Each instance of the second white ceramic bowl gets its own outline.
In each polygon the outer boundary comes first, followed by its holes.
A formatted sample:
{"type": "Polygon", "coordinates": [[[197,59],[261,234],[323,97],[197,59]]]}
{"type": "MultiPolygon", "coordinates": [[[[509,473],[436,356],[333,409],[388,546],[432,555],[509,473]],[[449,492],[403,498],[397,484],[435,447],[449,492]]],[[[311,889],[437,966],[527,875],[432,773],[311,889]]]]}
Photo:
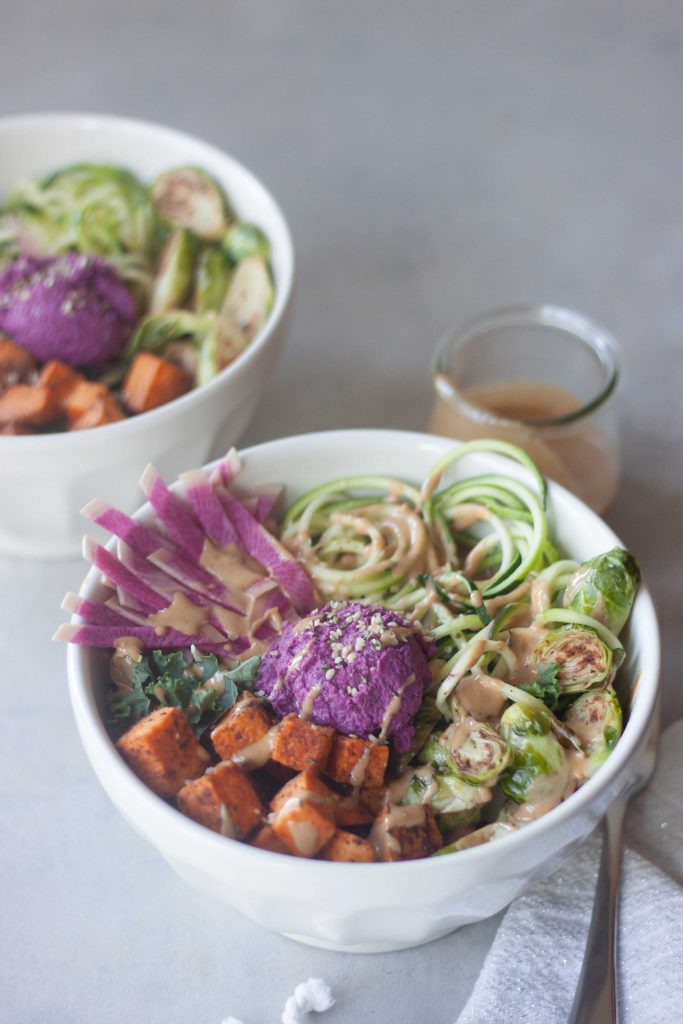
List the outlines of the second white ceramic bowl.
{"type": "MultiPolygon", "coordinates": [[[[361,865],[302,860],[255,849],[211,832],[179,813],[148,789],[121,760],[106,731],[99,711],[107,685],[107,653],[69,646],[67,658],[70,692],[79,732],[97,777],[121,813],[192,886],[231,906],[266,927],[316,946],[355,952],[391,951],[428,942],[461,926],[498,913],[534,879],[548,874],[591,832],[609,804],[627,784],[652,725],[658,687],[659,651],[657,623],[649,593],[642,587],[634,606],[627,636],[627,660],[621,671],[622,692],[632,695],[626,728],[613,753],[592,779],[560,806],[518,831],[489,844],[446,856],[400,863],[361,865]]],[[[453,442],[425,435],[382,431],[343,431],[288,438],[245,450],[240,486],[285,483],[288,502],[323,481],[351,474],[383,474],[418,483],[453,442]]],[[[582,560],[620,543],[611,530],[581,502],[559,486],[550,485],[550,510],[555,541],[572,557],[582,560]]],[[[454,477],[495,470],[524,478],[525,473],[507,460],[474,454],[457,465],[454,477]]],[[[91,571],[80,594],[96,601],[103,593],[97,572],[91,571]]],[[[154,892],[139,895],[153,906],[154,892]]],[[[150,510],[146,505],[139,514],[144,521],[150,510]]]]}
{"type": "Polygon", "coordinates": [[[163,170],[187,164],[202,167],[222,185],[239,217],[260,225],[270,240],[277,298],[264,328],[239,358],[213,381],[156,410],[108,426],[76,432],[0,438],[0,552],[32,557],[63,557],[78,554],[83,527],[78,511],[95,495],[129,511],[135,506],[137,479],[150,460],[167,476],[218,455],[238,440],[254,414],[266,380],[281,347],[294,278],[294,255],[288,226],[275,200],[251,172],[220,150],[187,134],[161,126],[124,118],[78,114],[45,114],[0,119],[0,205],[18,179],[41,176],[73,162],[113,163],[129,169],[147,183],[163,170]]]}

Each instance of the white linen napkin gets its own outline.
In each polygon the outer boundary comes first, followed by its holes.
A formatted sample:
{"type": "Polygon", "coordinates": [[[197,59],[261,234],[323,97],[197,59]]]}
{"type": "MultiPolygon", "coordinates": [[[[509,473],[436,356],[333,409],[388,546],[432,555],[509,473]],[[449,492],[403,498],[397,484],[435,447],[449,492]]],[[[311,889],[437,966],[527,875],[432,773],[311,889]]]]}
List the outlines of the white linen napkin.
{"type": "MultiPolygon", "coordinates": [[[[625,1024],[676,1024],[683,1021],[683,719],[673,724],[661,737],[657,769],[648,789],[632,801],[627,815],[620,925],[620,1006],[625,1024]]],[[[566,1024],[578,981],[592,908],[600,850],[600,837],[598,829],[564,867],[545,880],[534,885],[508,908],[470,998],[456,1024],[566,1024]]]]}

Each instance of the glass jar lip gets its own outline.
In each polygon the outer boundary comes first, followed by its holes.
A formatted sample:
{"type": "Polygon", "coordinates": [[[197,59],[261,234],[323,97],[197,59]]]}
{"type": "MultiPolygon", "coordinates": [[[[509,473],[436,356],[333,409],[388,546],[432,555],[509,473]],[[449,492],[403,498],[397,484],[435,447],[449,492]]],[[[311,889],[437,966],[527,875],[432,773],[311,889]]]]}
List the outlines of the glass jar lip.
{"type": "Polygon", "coordinates": [[[448,332],[437,345],[432,362],[432,372],[437,392],[445,400],[464,409],[469,419],[484,424],[516,423],[536,429],[570,425],[584,419],[603,405],[615,390],[619,376],[617,357],[619,347],[614,336],[590,317],[567,308],[548,304],[503,307],[473,318],[455,331],[448,332]],[[450,380],[447,364],[452,363],[453,356],[481,334],[506,328],[539,326],[554,329],[572,335],[596,356],[604,373],[605,383],[592,399],[571,412],[555,417],[539,419],[505,418],[470,402],[450,380]]]}

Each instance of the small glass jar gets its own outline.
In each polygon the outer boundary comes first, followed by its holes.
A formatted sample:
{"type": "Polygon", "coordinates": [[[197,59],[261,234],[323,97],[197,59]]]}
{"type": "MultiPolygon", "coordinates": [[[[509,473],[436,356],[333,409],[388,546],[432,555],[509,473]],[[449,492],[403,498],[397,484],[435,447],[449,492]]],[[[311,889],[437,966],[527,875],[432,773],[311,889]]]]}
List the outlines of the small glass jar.
{"type": "Polygon", "coordinates": [[[436,399],[429,427],[430,432],[465,440],[492,436],[521,446],[534,460],[542,472],[568,488],[596,511],[604,512],[616,494],[619,474],[618,427],[613,399],[618,378],[617,347],[614,338],[594,321],[570,310],[551,305],[508,308],[480,317],[444,338],[436,349],[433,365],[436,399]]]}

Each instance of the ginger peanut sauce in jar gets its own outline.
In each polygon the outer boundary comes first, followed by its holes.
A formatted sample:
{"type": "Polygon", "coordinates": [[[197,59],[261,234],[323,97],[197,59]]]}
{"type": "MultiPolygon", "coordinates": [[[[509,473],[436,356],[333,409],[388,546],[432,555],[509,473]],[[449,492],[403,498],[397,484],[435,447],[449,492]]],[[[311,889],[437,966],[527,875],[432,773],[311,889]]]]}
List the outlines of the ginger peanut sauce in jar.
{"type": "Polygon", "coordinates": [[[615,497],[618,481],[618,445],[612,398],[617,379],[615,344],[610,335],[587,318],[557,307],[544,306],[500,311],[473,323],[441,343],[437,351],[434,366],[435,402],[429,426],[430,432],[466,441],[487,436],[521,446],[533,459],[542,473],[569,489],[598,512],[603,512],[615,497]]]}

